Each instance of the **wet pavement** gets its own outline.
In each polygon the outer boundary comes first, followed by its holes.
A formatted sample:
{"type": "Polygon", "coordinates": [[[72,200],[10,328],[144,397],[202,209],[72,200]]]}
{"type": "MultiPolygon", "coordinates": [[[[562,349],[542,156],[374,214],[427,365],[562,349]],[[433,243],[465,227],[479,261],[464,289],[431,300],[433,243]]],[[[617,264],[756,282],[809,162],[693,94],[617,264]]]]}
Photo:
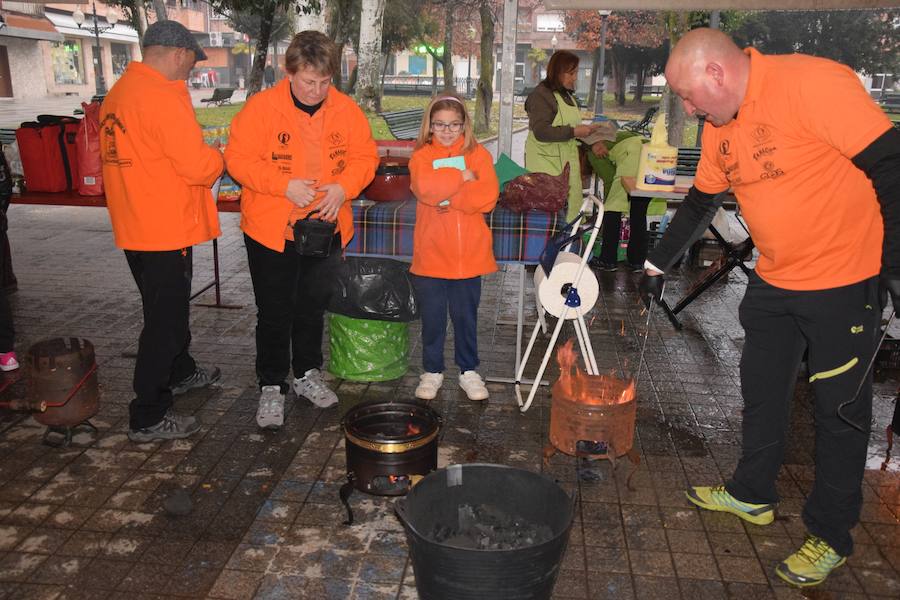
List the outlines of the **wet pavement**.
{"type": "MultiPolygon", "coordinates": [[[[80,336],[95,343],[102,394],[97,437],[79,433],[71,447],[57,450],[41,444],[42,428],[30,417],[0,411],[0,599],[214,598],[407,599],[417,598],[406,541],[389,499],[355,493],[352,502],[358,525],[347,527],[336,493],[346,474],[339,412],[360,400],[410,398],[421,370],[417,323],[410,326],[410,371],[400,380],[372,384],[331,381],[341,400],[340,408],[322,410],[289,395],[285,428],[265,433],[255,427],[254,341],[255,309],[237,215],[222,214],[222,300],[239,309],[192,308],[193,352],[200,362],[222,367],[222,382],[177,398],[176,409],[202,419],[204,429],[189,440],[157,444],[131,444],[126,437],[133,357],[141,324],[140,301],[122,253],[114,249],[107,215],[103,209],[14,205],[10,210],[10,236],[19,289],[11,296],[21,356],[37,340],[59,336],[80,336]],[[168,516],[162,504],[178,490],[188,491],[193,507],[188,516],[168,516]]],[[[801,508],[813,479],[811,391],[800,379],[792,415],[791,440],[778,484],[782,497],[776,522],[766,527],[751,526],[729,515],[699,512],[683,498],[687,484],[719,484],[729,475],[739,456],[741,409],[737,366],[744,337],[736,317],[746,278],[734,272],[682,313],[685,330],[676,333],[658,311],[654,314],[639,383],[636,446],[642,460],[628,488],[629,461],[588,463],[578,470],[575,459],[558,453],[542,462],[549,426],[549,390],[543,387],[532,409],[520,415],[512,386],[490,383],[490,401],[471,403],[456,386],[453,370],[433,405],[444,417],[438,463],[492,462],[541,471],[581,497],[554,598],[722,598],[898,598],[900,586],[900,457],[880,471],[898,378],[879,383],[861,523],[854,530],[857,552],[819,588],[801,594],[774,577],[773,567],[802,543],[801,508]]],[[[602,299],[587,319],[601,370],[635,371],[645,329],[635,301],[636,275],[622,269],[599,275],[602,299]]],[[[515,354],[515,298],[520,267],[509,267],[485,280],[479,330],[484,375],[510,376],[515,354]]],[[[199,290],[213,274],[209,243],[195,250],[194,288],[199,290]]],[[[685,270],[673,279],[672,296],[688,290],[698,272],[685,270]]],[[[26,394],[24,380],[2,393],[3,401],[26,394]]],[[[213,302],[211,290],[197,301],[213,302]]]]}

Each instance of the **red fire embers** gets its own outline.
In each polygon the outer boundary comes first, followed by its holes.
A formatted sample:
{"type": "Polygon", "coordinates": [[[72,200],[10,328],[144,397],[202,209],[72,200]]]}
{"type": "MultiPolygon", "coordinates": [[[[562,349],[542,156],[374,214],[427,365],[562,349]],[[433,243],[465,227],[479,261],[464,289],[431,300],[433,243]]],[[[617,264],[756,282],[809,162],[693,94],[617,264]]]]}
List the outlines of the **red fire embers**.
{"type": "Polygon", "coordinates": [[[578,354],[574,349],[574,340],[570,339],[567,343],[560,347],[557,353],[557,360],[560,366],[561,374],[557,383],[559,390],[566,398],[582,404],[603,405],[623,404],[635,399],[635,388],[633,379],[627,380],[620,379],[611,374],[597,375],[588,375],[578,365],[578,354]]]}
{"type": "Polygon", "coordinates": [[[421,427],[417,426],[410,422],[407,425],[406,435],[411,436],[415,436],[421,434],[421,427]]]}

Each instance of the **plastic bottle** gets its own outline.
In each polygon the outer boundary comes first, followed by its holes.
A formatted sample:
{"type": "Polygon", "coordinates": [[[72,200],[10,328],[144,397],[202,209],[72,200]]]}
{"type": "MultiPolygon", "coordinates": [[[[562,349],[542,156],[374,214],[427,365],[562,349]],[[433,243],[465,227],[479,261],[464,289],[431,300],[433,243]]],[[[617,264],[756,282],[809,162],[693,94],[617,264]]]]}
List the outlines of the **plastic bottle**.
{"type": "Polygon", "coordinates": [[[677,149],[667,143],[666,115],[661,113],[655,122],[652,132],[650,142],[642,147],[635,187],[642,190],[661,191],[674,191],[675,185],[677,154],[677,149]]]}

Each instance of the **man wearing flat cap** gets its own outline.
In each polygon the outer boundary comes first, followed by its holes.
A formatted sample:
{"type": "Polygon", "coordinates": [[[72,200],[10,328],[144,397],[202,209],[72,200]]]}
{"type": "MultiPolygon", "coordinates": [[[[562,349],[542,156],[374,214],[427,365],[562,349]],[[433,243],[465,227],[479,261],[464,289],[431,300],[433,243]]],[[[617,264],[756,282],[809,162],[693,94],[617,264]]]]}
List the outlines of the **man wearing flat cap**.
{"type": "Polygon", "coordinates": [[[192,34],[177,21],[161,21],[148,26],[143,39],[143,61],[131,63],[106,97],[101,110],[101,150],[106,197],[116,244],[123,251],[142,298],[144,325],[140,335],[133,384],[135,396],[130,405],[129,439],[138,442],[186,438],[201,428],[195,417],[178,415],[172,410],[173,396],[214,383],[220,376],[219,369],[206,370],[198,366],[190,354],[189,304],[192,270],[192,246],[220,236],[217,210],[209,188],[223,172],[224,163],[220,151],[204,144],[185,81],[196,63],[207,58],[192,34]]]}

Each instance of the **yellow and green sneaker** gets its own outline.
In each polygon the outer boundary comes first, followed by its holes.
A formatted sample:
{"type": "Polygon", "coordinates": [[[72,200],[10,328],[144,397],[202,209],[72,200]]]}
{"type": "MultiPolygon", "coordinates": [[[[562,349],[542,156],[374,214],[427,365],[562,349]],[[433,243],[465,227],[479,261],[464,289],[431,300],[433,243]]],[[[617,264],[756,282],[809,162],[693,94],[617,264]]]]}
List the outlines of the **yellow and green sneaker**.
{"type": "Polygon", "coordinates": [[[775,572],[780,578],[788,583],[796,586],[805,587],[817,585],[823,582],[832,571],[846,562],[846,557],[841,556],[823,539],[815,536],[809,535],[800,549],[775,567],[775,572]]]}
{"type": "Polygon", "coordinates": [[[689,501],[698,506],[708,510],[726,512],[733,514],[755,525],[766,525],[772,523],[774,519],[774,504],[756,504],[744,502],[735,498],[721,486],[706,487],[702,486],[696,486],[688,489],[686,495],[689,501]]]}

